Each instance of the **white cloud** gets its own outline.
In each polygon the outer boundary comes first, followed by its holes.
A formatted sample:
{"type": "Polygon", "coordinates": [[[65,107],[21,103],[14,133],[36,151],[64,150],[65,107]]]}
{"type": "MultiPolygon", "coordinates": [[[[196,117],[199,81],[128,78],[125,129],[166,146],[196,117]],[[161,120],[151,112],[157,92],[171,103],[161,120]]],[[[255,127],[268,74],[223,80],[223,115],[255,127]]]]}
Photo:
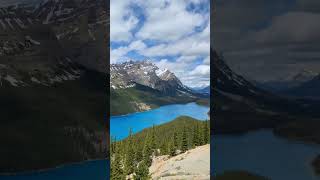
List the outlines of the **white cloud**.
{"type": "Polygon", "coordinates": [[[113,64],[118,62],[122,62],[128,60],[128,57],[125,56],[128,52],[133,51],[143,51],[146,47],[146,45],[140,40],[136,40],[138,41],[133,41],[133,42],[128,45],[130,46],[123,46],[115,49],[111,49],[110,61],[112,65],[113,64]]]}
{"type": "Polygon", "coordinates": [[[306,42],[320,39],[320,33],[319,35],[320,28],[320,24],[316,23],[320,18],[320,14],[316,13],[304,12],[290,12],[279,16],[275,16],[272,21],[271,25],[267,28],[263,30],[256,33],[252,38],[257,40],[260,43],[268,43],[273,42],[277,43],[282,42],[282,43],[293,42],[306,42]],[[299,25],[296,23],[299,22],[299,25]]]}
{"type": "Polygon", "coordinates": [[[206,56],[210,54],[210,30],[209,23],[208,23],[205,29],[201,32],[192,35],[183,39],[170,43],[164,43],[145,49],[142,51],[140,53],[146,56],[152,56],[150,57],[158,56],[175,55],[196,56],[206,56]]]}
{"type": "Polygon", "coordinates": [[[129,49],[132,50],[140,50],[141,51],[145,49],[146,47],[146,46],[143,41],[139,40],[133,42],[129,45],[129,49]]]}
{"type": "Polygon", "coordinates": [[[196,61],[197,56],[179,56],[181,57],[177,58],[176,62],[180,62],[178,63],[182,62],[187,63],[192,63],[195,59],[196,61]]]}
{"type": "Polygon", "coordinates": [[[144,0],[138,2],[145,10],[146,20],[142,28],[137,34],[137,38],[165,41],[174,41],[179,39],[193,31],[195,27],[202,25],[206,19],[200,14],[187,11],[187,8],[186,8],[190,1],[180,0],[169,1],[167,0],[144,0]]]}
{"type": "Polygon", "coordinates": [[[208,65],[210,65],[210,56],[208,56],[203,60],[203,64],[208,65]]]}
{"type": "Polygon", "coordinates": [[[139,21],[139,20],[135,15],[133,11],[129,8],[130,2],[129,0],[112,0],[110,4],[110,37],[111,41],[124,41],[126,42],[131,40],[133,36],[131,30],[136,26],[139,21]]]}
{"type": "Polygon", "coordinates": [[[201,65],[197,66],[194,70],[190,72],[190,75],[194,75],[205,76],[210,76],[210,66],[208,65],[201,65]]]}
{"type": "Polygon", "coordinates": [[[161,69],[166,69],[166,68],[170,70],[171,72],[175,73],[178,78],[182,77],[187,69],[189,69],[190,64],[187,63],[182,61],[179,62],[175,61],[170,61],[166,59],[162,59],[162,60],[156,62],[156,65],[161,69]]]}

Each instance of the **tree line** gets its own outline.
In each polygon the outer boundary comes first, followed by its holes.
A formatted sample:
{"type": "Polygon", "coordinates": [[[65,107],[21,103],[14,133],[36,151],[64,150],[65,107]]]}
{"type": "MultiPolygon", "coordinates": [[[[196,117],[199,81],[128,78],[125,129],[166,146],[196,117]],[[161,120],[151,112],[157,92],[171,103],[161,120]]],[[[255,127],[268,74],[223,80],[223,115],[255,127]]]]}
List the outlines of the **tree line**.
{"type": "Polygon", "coordinates": [[[151,179],[149,172],[149,167],[151,166],[153,157],[163,155],[175,156],[188,150],[203,145],[210,143],[210,121],[201,121],[188,117],[183,116],[165,124],[148,128],[138,133],[133,135],[132,131],[130,128],[128,137],[118,142],[115,136],[111,138],[110,154],[111,166],[111,179],[117,180],[128,179],[146,180],[151,179]]]}

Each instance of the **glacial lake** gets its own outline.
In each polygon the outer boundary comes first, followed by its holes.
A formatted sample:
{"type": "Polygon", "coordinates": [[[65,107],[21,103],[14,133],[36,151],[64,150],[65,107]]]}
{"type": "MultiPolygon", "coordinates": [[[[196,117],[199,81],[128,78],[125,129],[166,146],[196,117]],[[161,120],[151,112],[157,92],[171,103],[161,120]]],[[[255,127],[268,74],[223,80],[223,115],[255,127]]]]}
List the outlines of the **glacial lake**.
{"type": "Polygon", "coordinates": [[[213,146],[212,151],[213,163],[214,174],[219,174],[225,171],[236,170],[243,170],[270,178],[272,180],[319,180],[320,176],[316,176],[313,171],[311,164],[311,162],[320,152],[320,145],[306,144],[277,137],[269,130],[259,130],[261,131],[251,132],[242,136],[233,136],[221,135],[213,136],[211,143],[213,146]]]}
{"type": "Polygon", "coordinates": [[[0,180],[105,180],[109,179],[109,161],[107,160],[98,160],[96,161],[89,161],[82,163],[67,165],[61,167],[48,170],[40,172],[28,173],[24,173],[15,175],[5,176],[0,175],[0,180]]]}
{"type": "Polygon", "coordinates": [[[162,106],[156,109],[151,110],[143,112],[139,112],[126,115],[116,116],[111,116],[110,121],[110,133],[112,137],[116,137],[117,140],[121,140],[128,136],[130,128],[131,128],[134,134],[146,128],[151,127],[154,125],[159,125],[164,123],[169,122],[180,116],[189,116],[196,119],[201,120],[208,120],[208,115],[209,107],[199,105],[195,103],[189,103],[187,104],[178,104],[162,106]]]}

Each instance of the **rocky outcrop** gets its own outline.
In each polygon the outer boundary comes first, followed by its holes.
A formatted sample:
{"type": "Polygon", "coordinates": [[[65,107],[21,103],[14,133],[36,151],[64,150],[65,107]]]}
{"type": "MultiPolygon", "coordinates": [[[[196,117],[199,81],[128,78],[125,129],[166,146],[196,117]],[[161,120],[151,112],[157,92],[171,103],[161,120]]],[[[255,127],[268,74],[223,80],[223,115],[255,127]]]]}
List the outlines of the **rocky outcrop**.
{"type": "Polygon", "coordinates": [[[152,165],[149,169],[152,179],[158,179],[171,180],[178,179],[195,180],[193,179],[202,180],[206,180],[210,179],[210,144],[206,144],[208,145],[200,146],[179,155],[172,157],[167,156],[169,155],[156,157],[153,160],[152,165]]]}

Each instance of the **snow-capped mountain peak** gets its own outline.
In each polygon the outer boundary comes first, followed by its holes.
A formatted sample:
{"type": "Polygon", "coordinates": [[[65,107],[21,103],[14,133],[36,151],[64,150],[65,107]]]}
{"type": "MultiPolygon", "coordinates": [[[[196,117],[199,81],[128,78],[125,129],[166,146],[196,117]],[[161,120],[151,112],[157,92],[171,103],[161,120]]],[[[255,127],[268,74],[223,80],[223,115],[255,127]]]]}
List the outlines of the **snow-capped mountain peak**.
{"type": "Polygon", "coordinates": [[[136,83],[145,86],[158,90],[164,93],[171,94],[175,94],[178,92],[189,93],[192,91],[182,84],[180,80],[171,72],[167,69],[159,69],[155,64],[150,61],[130,61],[119,64],[111,64],[110,69],[110,76],[111,88],[115,89],[132,87],[132,84],[136,83]]]}
{"type": "Polygon", "coordinates": [[[157,76],[159,76],[159,77],[163,74],[169,70],[165,68],[166,69],[157,69],[156,72],[157,76]]]}

